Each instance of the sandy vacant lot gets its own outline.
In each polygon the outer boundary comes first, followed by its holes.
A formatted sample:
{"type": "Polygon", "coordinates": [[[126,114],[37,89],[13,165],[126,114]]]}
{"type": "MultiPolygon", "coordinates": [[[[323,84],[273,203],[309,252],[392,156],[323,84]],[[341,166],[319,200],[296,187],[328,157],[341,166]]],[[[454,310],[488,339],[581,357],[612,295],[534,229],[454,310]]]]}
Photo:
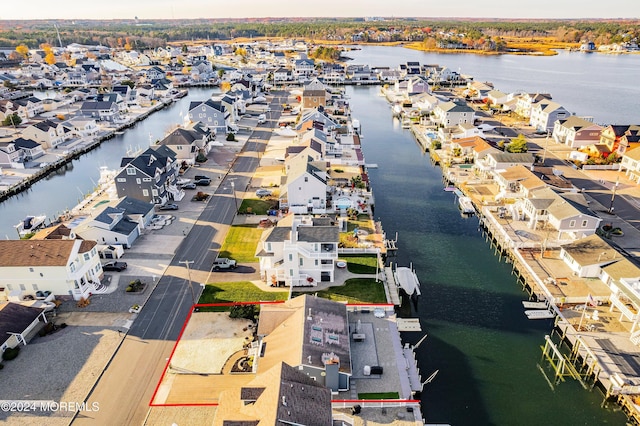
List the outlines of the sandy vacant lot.
{"type": "Polygon", "coordinates": [[[227,359],[236,352],[243,349],[243,345],[251,340],[253,332],[249,327],[253,324],[245,319],[230,319],[228,313],[197,312],[192,315],[178,344],[170,364],[171,372],[219,374],[227,359]]]}

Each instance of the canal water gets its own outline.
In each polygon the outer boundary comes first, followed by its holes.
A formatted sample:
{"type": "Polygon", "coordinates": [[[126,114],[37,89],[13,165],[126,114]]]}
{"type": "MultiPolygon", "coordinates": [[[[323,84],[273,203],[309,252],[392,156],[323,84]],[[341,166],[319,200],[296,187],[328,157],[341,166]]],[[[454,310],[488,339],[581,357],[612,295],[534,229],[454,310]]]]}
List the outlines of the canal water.
{"type": "MultiPolygon", "coordinates": [[[[624,424],[625,417],[622,413],[602,408],[603,396],[599,391],[584,390],[577,382],[569,381],[551,388],[540,368],[552,378],[548,367],[541,359],[541,346],[552,327],[550,320],[527,320],[520,300],[527,300],[509,265],[499,260],[479,231],[477,218],[461,217],[453,193],[444,191],[440,168],[431,164],[428,154],[423,154],[410,132],[401,128],[398,121],[392,118],[389,104],[378,95],[379,87],[351,87],[347,89],[354,118],[360,119],[363,135],[362,144],[366,162],[378,164],[378,168],[369,171],[375,198],[375,214],[390,237],[399,234],[397,258],[389,258],[401,266],[414,265],[422,286],[422,296],[418,302],[417,313],[427,338],[416,351],[423,379],[439,370],[434,380],[425,386],[421,399],[426,420],[430,423],[448,423],[454,425],[585,425],[624,424]]],[[[407,333],[406,338],[414,344],[423,336],[419,333],[407,333]]]]}
{"type": "Polygon", "coordinates": [[[192,88],[187,96],[178,100],[171,105],[151,115],[147,119],[137,123],[122,134],[105,141],[97,148],[70,163],[67,167],[61,169],[35,184],[28,190],[0,203],[0,238],[18,238],[15,226],[27,215],[45,215],[52,220],[65,210],[73,208],[86,194],[91,193],[96,186],[100,175],[100,166],[106,166],[111,169],[116,169],[120,166],[121,158],[134,151],[148,148],[150,143],[162,138],[166,132],[181,121],[187,112],[190,101],[205,100],[214,92],[212,88],[192,88]]]}

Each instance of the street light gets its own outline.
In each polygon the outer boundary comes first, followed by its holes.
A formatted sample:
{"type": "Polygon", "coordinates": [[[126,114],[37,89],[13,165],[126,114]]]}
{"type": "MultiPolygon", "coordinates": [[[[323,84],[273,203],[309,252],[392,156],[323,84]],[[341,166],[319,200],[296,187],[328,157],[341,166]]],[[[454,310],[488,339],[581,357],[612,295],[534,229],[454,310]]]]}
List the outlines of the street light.
{"type": "Polygon", "coordinates": [[[196,304],[196,300],[194,291],[192,285],[190,269],[190,264],[194,263],[194,261],[179,261],[180,264],[185,264],[187,269],[189,287],[191,292],[193,304],[194,305],[196,304]]]}
{"type": "Polygon", "coordinates": [[[234,203],[236,208],[236,212],[238,209],[237,200],[236,196],[235,187],[235,182],[233,181],[231,181],[231,186],[233,193],[234,203]]]}

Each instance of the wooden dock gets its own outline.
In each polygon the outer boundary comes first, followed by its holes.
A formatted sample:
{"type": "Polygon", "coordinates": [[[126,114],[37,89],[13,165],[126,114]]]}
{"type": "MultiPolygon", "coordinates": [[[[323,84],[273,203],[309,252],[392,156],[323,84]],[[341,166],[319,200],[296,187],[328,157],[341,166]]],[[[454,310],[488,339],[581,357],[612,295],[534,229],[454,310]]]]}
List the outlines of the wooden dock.
{"type": "Polygon", "coordinates": [[[401,299],[400,299],[398,286],[395,280],[393,271],[391,267],[384,267],[384,275],[385,279],[383,280],[387,297],[388,302],[396,306],[401,306],[401,299]]]}

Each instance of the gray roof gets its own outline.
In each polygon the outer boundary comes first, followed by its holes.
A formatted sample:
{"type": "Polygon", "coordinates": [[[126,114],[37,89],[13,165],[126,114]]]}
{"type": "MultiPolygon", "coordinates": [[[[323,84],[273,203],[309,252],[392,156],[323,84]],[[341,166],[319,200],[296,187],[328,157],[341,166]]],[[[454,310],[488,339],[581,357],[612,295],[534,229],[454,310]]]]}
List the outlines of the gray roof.
{"type": "Polygon", "coordinates": [[[290,239],[290,235],[291,231],[290,227],[277,226],[272,228],[269,234],[265,240],[267,242],[282,242],[290,239]]]}
{"type": "Polygon", "coordinates": [[[149,211],[154,210],[154,204],[144,201],[136,199],[132,197],[123,197],[120,201],[116,206],[116,208],[124,210],[126,215],[140,214],[145,215],[149,213],[149,211]]]}
{"type": "Polygon", "coordinates": [[[0,303],[0,344],[5,342],[10,337],[7,333],[23,333],[28,326],[43,312],[43,309],[29,307],[14,303],[9,302],[7,303],[0,303]]]}
{"type": "Polygon", "coordinates": [[[119,216],[120,214],[124,214],[124,209],[116,208],[108,206],[101,211],[94,219],[96,221],[108,224],[114,223],[116,221],[115,217],[119,216]]]}
{"type": "Polygon", "coordinates": [[[298,226],[297,230],[298,232],[298,241],[307,242],[339,242],[339,230],[337,226],[298,226]]]}

